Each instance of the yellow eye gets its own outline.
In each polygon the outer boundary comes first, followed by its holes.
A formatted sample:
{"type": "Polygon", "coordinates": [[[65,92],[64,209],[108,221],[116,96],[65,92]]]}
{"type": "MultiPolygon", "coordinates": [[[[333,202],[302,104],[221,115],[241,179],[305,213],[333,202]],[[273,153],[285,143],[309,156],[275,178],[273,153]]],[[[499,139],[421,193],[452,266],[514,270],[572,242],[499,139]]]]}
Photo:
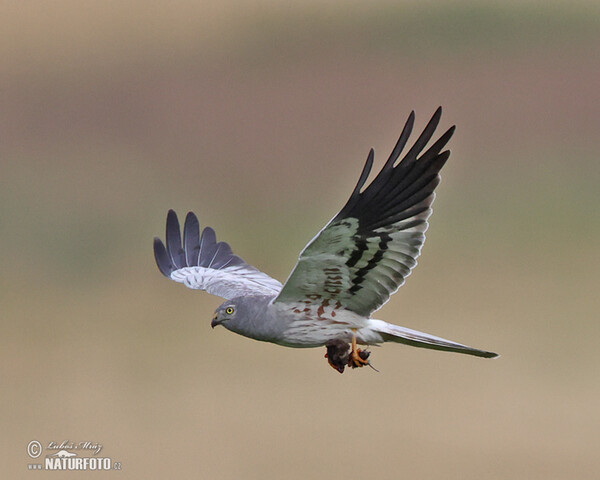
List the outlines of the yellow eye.
{"type": "Polygon", "coordinates": [[[226,314],[230,315],[234,313],[234,308],[232,307],[227,307],[225,310],[226,314]]]}

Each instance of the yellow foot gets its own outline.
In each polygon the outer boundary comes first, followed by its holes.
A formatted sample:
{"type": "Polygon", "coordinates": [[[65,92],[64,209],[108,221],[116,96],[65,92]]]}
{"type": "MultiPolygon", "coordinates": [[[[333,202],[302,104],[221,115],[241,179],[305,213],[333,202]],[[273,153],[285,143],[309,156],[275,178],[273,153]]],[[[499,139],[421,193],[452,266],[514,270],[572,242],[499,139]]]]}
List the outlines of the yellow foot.
{"type": "Polygon", "coordinates": [[[350,357],[348,361],[348,366],[355,368],[362,367],[369,364],[368,358],[370,354],[370,352],[358,349],[351,353],[350,357]]]}
{"type": "Polygon", "coordinates": [[[352,340],[352,345],[350,354],[347,365],[353,368],[357,368],[362,367],[366,365],[370,365],[368,358],[371,352],[360,350],[362,349],[357,348],[356,337],[354,334],[352,340]]]}

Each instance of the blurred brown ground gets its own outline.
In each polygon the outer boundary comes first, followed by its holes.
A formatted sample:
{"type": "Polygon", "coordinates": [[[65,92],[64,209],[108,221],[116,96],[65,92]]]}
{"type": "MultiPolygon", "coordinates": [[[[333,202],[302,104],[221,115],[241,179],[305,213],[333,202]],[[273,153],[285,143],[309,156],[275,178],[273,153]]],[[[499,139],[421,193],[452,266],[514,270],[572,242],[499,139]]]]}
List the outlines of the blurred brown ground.
{"type": "Polygon", "coordinates": [[[600,10],[594,2],[465,3],[453,2],[306,3],[292,8],[272,1],[210,4],[186,2],[3,2],[0,6],[0,236],[2,248],[0,357],[2,478],[48,477],[48,472],[28,472],[27,442],[96,441],[105,445],[101,454],[122,462],[124,471],[101,474],[117,478],[305,479],[309,478],[528,479],[597,478],[600,465],[598,282],[600,106],[600,10]],[[193,210],[248,261],[284,281],[299,250],[346,201],[371,145],[381,166],[413,108],[420,129],[438,105],[444,105],[442,128],[457,124],[423,255],[413,276],[376,317],[502,353],[495,362],[392,345],[374,349],[373,361],[381,373],[366,369],[338,375],[326,365],[322,350],[294,350],[251,341],[208,326],[219,299],[167,282],[153,265],[151,237],[162,234],[166,209],[193,210]]]}

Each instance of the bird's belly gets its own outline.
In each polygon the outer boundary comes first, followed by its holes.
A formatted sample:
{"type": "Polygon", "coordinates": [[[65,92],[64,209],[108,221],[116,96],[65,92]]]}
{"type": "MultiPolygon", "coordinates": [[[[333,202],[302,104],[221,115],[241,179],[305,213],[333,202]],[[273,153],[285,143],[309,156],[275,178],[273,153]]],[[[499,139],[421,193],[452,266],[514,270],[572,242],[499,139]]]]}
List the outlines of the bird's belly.
{"type": "Polygon", "coordinates": [[[282,339],[277,341],[278,344],[290,347],[300,348],[317,347],[322,346],[335,339],[339,339],[348,342],[352,340],[352,329],[350,325],[328,324],[325,322],[315,323],[317,322],[298,322],[285,331],[282,339]]]}
{"type": "Polygon", "coordinates": [[[300,313],[297,309],[286,312],[288,326],[282,333],[279,344],[292,347],[315,347],[322,346],[335,339],[351,342],[353,333],[365,326],[365,319],[352,312],[346,310],[330,311],[323,311],[317,308],[311,309],[304,308],[300,313]]]}

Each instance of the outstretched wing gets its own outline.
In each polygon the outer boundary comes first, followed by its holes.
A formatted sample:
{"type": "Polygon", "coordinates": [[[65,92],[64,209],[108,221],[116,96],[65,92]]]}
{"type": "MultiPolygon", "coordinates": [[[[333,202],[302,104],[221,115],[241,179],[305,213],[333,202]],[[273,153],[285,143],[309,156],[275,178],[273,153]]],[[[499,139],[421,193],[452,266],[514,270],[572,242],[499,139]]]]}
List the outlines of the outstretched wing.
{"type": "Polygon", "coordinates": [[[383,305],[402,284],[415,266],[423,244],[434,197],[434,190],[440,181],[439,172],[450,155],[448,150],[441,152],[453,134],[455,127],[451,127],[425,152],[421,153],[433,135],[441,116],[441,106],[435,113],[421,135],[399,163],[395,165],[410,136],[414,122],[414,111],[410,114],[397,143],[385,165],[372,182],[362,191],[373,164],[374,151],[371,149],[359,180],[349,200],[343,208],[305,248],[300,255],[298,262],[275,302],[302,302],[343,307],[366,317],[383,305]]]}
{"type": "Polygon", "coordinates": [[[214,230],[209,227],[204,228],[201,236],[197,217],[191,211],[186,216],[183,233],[183,246],[178,217],[172,209],[168,211],[166,227],[166,245],[158,238],[154,238],[154,252],[157,266],[165,276],[190,288],[204,290],[211,294],[230,299],[240,296],[253,295],[276,295],[282,288],[281,283],[248,264],[238,256],[232,253],[230,246],[224,242],[217,242],[214,230]]]}

